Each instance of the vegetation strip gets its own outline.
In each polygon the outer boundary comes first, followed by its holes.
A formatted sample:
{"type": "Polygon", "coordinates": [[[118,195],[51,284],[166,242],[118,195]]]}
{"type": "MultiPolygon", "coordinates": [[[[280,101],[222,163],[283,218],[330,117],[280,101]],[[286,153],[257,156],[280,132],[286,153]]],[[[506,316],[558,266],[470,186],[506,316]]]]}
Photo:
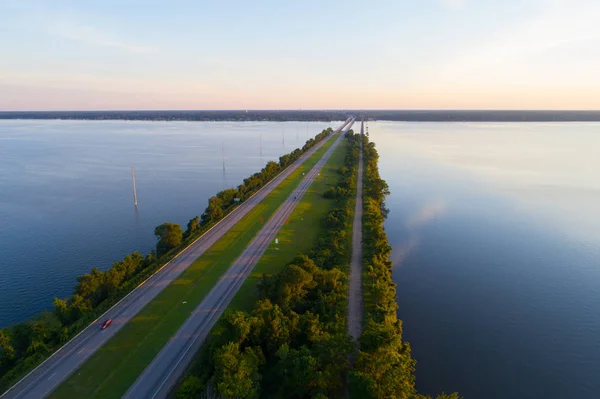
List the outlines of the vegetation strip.
{"type": "Polygon", "coordinates": [[[276,274],[263,277],[258,285],[258,301],[251,313],[229,309],[223,316],[199,356],[197,366],[182,384],[177,394],[179,398],[193,398],[203,394],[208,387],[213,387],[222,398],[252,398],[339,397],[343,391],[342,381],[347,368],[347,356],[353,347],[346,330],[346,315],[347,273],[349,264],[351,220],[353,206],[359,141],[350,131],[343,167],[339,169],[339,182],[323,194],[333,199],[334,206],[322,219],[317,240],[308,255],[300,255],[276,274]]]}
{"type": "Polygon", "coordinates": [[[298,201],[298,197],[303,195],[341,140],[343,136],[339,135],[333,144],[305,176],[302,181],[289,197],[281,205],[222,277],[215,285],[200,304],[195,308],[173,337],[162,349],[127,392],[124,398],[152,397],[165,398],[172,387],[194,357],[194,352],[198,350],[207,335],[243,282],[246,276],[253,268],[275,236],[278,230],[289,216],[298,201]]]}
{"type": "MultiPolygon", "coordinates": [[[[249,241],[261,227],[260,218],[266,220],[301,180],[302,172],[313,166],[332,143],[326,142],[317,152],[295,171],[216,243],[198,259],[170,285],[168,286],[104,346],[95,354],[71,377],[56,390],[52,397],[71,397],[76,398],[84,396],[101,397],[120,397],[159,351],[164,344],[189,315],[189,311],[201,301],[220,276],[243,250],[249,241]]],[[[213,200],[213,209],[217,209],[218,204],[213,200]]],[[[210,214],[208,207],[205,215],[210,214]]]]}

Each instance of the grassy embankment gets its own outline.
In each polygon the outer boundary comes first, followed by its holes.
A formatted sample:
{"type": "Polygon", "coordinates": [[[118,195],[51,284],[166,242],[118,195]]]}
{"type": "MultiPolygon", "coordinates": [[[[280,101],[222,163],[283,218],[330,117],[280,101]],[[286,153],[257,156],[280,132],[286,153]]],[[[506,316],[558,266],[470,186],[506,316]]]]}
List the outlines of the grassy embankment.
{"type": "Polygon", "coordinates": [[[121,397],[179,327],[186,320],[190,313],[202,300],[219,278],[242,252],[263,225],[259,218],[267,220],[298,185],[303,177],[302,173],[311,169],[333,143],[335,139],[330,139],[250,212],[154,299],[118,333],[51,395],[55,398],[104,398],[121,397]]]}

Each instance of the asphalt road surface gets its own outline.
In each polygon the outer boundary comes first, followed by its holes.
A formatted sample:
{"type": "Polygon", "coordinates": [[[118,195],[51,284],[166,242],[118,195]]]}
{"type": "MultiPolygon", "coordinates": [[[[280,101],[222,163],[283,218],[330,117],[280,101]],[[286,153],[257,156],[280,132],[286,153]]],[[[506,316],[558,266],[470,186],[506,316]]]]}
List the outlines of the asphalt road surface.
{"type": "MultiPolygon", "coordinates": [[[[361,275],[362,271],[362,227],[363,205],[362,197],[363,185],[363,164],[362,143],[359,157],[356,199],[352,235],[352,244],[351,265],[349,278],[348,301],[348,332],[356,343],[361,334],[363,307],[361,275]]],[[[363,132],[364,121],[361,127],[361,135],[363,132]]]]}
{"type": "MultiPolygon", "coordinates": [[[[212,289],[175,334],[163,348],[130,388],[124,397],[129,399],[146,398],[166,398],[168,394],[193,358],[213,326],[227,307],[229,303],[270,244],[274,241],[277,233],[321,170],[343,137],[341,133],[334,143],[305,177],[299,185],[266,223],[240,256],[212,289]]],[[[352,119],[350,123],[342,127],[344,132],[350,128],[354,120],[352,119]]]]}
{"type": "MultiPolygon", "coordinates": [[[[156,296],[220,238],[258,203],[262,200],[300,165],[328,140],[332,137],[322,141],[306,153],[298,160],[242,204],[215,226],[184,250],[177,256],[115,305],[99,318],[1,396],[3,398],[36,399],[46,397],[62,382],[68,377],[156,296]],[[113,319],[112,323],[106,330],[101,330],[100,325],[107,319],[113,319]]],[[[353,122],[354,118],[349,118],[336,132],[340,131],[353,122]]]]}

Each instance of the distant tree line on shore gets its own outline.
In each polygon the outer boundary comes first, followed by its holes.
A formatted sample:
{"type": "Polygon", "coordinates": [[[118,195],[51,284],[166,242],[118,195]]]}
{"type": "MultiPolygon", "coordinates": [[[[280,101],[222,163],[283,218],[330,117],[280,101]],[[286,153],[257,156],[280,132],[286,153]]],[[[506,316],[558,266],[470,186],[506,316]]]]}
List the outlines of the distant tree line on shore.
{"type": "Polygon", "coordinates": [[[159,121],[268,121],[276,122],[293,121],[309,122],[314,121],[329,122],[346,120],[349,113],[342,111],[302,110],[229,110],[215,111],[203,110],[191,111],[8,111],[0,112],[0,119],[52,119],[75,120],[116,120],[159,121]]]}
{"type": "Polygon", "coordinates": [[[0,119],[54,119],[77,120],[132,120],[165,121],[268,121],[276,122],[291,121],[318,121],[327,122],[345,120],[351,114],[370,120],[408,121],[421,122],[545,122],[600,121],[600,111],[588,110],[575,110],[567,111],[553,110],[549,111],[541,110],[526,110],[522,111],[512,110],[247,110],[228,110],[220,111],[198,110],[189,111],[8,111],[0,112],[0,119]]]}
{"type": "Polygon", "coordinates": [[[183,232],[179,224],[166,222],[156,227],[155,234],[158,240],[156,250],[145,256],[137,252],[126,255],[122,261],[115,262],[111,268],[105,271],[94,268],[87,274],[77,277],[77,283],[71,298],[54,298],[52,312],[45,312],[28,321],[0,329],[0,393],[6,390],[23,375],[36,366],[54,351],[88,325],[175,256],[179,252],[191,243],[271,180],[284,169],[300,158],[303,154],[332,133],[332,129],[328,128],[307,141],[303,147],[281,157],[278,163],[271,161],[259,172],[246,179],[238,187],[221,191],[209,199],[207,208],[201,216],[192,218],[183,232]]]}

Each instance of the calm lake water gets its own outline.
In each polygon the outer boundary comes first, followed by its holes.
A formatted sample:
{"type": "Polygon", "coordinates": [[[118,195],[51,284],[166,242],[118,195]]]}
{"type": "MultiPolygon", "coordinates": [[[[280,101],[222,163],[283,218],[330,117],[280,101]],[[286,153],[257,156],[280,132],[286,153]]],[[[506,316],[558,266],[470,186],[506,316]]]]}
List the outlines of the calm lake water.
{"type": "Polygon", "coordinates": [[[533,124],[497,123],[403,123],[371,122],[368,129],[380,152],[380,169],[392,192],[386,204],[391,211],[385,227],[393,247],[394,278],[397,283],[399,314],[404,323],[404,338],[411,342],[413,355],[417,360],[417,387],[426,394],[457,390],[466,398],[600,398],[600,123],[533,124]]]}
{"type": "MultiPolygon", "coordinates": [[[[417,385],[426,394],[457,390],[467,398],[600,398],[600,124],[586,123],[543,124],[423,123],[370,122],[369,131],[379,150],[381,173],[393,192],[386,202],[391,211],[385,226],[393,247],[394,277],[398,285],[399,316],[404,320],[404,334],[417,360],[417,385]]],[[[222,188],[233,186],[271,160],[303,144],[307,137],[307,123],[229,123],[87,121],[0,121],[0,326],[19,321],[49,307],[52,298],[70,295],[77,276],[97,267],[103,270],[132,250],[148,253],[155,245],[153,227],[167,220],[185,225],[190,218],[203,212],[209,197],[222,188]],[[130,167],[135,165],[139,204],[137,211],[132,203],[130,167]],[[227,171],[222,168],[222,143],[227,171]]],[[[312,136],[331,124],[311,123],[308,128],[312,136]]]]}
{"type": "Polygon", "coordinates": [[[303,145],[308,136],[313,136],[325,128],[340,123],[280,123],[65,121],[0,120],[0,327],[22,320],[51,307],[52,298],[70,296],[77,277],[95,267],[104,270],[134,250],[146,253],[155,247],[154,227],[166,221],[180,223],[184,229],[189,219],[204,212],[209,197],[222,189],[240,184],[242,179],[261,169],[266,162],[303,145]],[[133,206],[131,166],[135,167],[139,208],[133,206]],[[262,157],[260,151],[262,135],[262,157]]]}

